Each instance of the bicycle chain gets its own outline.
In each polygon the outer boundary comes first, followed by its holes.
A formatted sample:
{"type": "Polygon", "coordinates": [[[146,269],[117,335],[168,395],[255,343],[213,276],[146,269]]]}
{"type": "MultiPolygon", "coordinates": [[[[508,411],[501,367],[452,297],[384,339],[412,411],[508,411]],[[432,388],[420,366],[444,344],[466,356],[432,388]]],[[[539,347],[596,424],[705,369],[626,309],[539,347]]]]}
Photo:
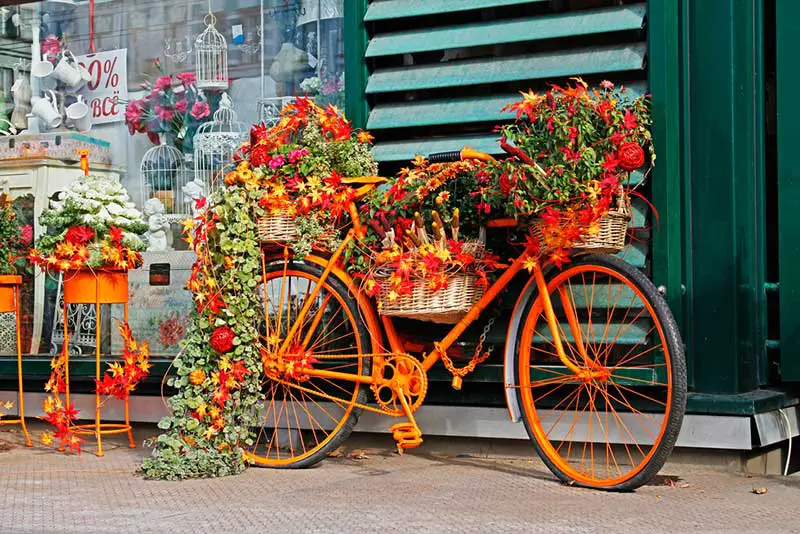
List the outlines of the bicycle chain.
{"type": "Polygon", "coordinates": [[[460,389],[460,380],[468,374],[474,371],[477,365],[487,360],[490,356],[494,349],[493,344],[483,353],[483,346],[487,336],[496,321],[496,317],[491,317],[488,321],[481,334],[474,354],[469,363],[465,366],[461,368],[456,368],[452,360],[447,354],[445,350],[440,347],[438,343],[433,343],[439,353],[445,368],[454,376],[453,385],[455,389],[460,389]]]}

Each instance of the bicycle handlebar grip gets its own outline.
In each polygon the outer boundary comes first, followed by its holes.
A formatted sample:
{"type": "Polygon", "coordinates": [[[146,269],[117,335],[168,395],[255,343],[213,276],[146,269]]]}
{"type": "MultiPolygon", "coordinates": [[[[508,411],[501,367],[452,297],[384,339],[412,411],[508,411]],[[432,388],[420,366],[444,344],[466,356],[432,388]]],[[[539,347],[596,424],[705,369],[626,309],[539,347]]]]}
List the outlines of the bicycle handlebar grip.
{"type": "Polygon", "coordinates": [[[428,157],[429,163],[441,163],[452,162],[461,160],[461,151],[449,151],[447,152],[442,152],[430,154],[428,157]]]}

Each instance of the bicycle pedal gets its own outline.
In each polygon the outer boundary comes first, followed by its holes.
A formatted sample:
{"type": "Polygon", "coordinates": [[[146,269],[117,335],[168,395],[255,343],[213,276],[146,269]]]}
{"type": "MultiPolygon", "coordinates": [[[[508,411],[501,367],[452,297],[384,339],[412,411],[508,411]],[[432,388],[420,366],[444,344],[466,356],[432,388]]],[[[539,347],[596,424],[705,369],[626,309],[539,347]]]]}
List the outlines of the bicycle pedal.
{"type": "Polygon", "coordinates": [[[398,453],[402,455],[406,449],[415,448],[421,445],[423,441],[421,437],[423,432],[415,425],[409,422],[408,422],[394,424],[390,429],[390,430],[397,445],[398,453]]]}

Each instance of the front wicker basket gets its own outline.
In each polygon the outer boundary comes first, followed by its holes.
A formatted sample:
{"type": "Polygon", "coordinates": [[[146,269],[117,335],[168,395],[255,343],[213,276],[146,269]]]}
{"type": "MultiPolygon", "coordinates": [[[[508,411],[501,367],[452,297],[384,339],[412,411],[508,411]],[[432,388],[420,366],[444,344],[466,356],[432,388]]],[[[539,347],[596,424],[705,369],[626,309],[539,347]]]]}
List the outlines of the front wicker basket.
{"type": "Polygon", "coordinates": [[[406,318],[429,322],[448,324],[456,324],[482,296],[485,290],[478,283],[479,279],[475,274],[464,272],[458,272],[450,276],[447,287],[433,291],[425,279],[416,279],[412,291],[408,294],[401,295],[393,301],[388,298],[391,288],[387,277],[379,277],[380,289],[377,299],[379,304],[378,309],[381,315],[406,318]]]}
{"type": "MultiPolygon", "coordinates": [[[[580,241],[575,243],[572,247],[576,252],[602,254],[615,254],[624,251],[627,234],[628,224],[631,218],[630,198],[624,194],[618,197],[617,206],[609,211],[600,221],[600,230],[592,236],[586,236],[580,241]]],[[[531,227],[534,235],[542,242],[544,241],[541,223],[534,222],[531,227]]]]}
{"type": "Polygon", "coordinates": [[[283,212],[281,212],[257,218],[258,237],[262,243],[279,244],[287,244],[293,242],[299,237],[297,231],[295,219],[283,212]]]}
{"type": "MultiPolygon", "coordinates": [[[[299,235],[295,217],[288,215],[284,212],[277,212],[272,214],[258,218],[256,222],[259,240],[264,245],[290,245],[299,239],[299,235]]],[[[325,232],[318,239],[316,244],[321,244],[326,240],[332,237],[336,234],[336,228],[332,225],[326,225],[325,232]]]]}

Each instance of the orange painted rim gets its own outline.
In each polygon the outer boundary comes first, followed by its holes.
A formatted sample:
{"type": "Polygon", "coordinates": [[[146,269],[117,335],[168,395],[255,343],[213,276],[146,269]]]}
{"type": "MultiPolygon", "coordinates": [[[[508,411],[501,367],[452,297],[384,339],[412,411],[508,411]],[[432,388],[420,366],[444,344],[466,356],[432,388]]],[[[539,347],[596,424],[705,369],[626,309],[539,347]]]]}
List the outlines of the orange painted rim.
{"type": "MultiPolygon", "coordinates": [[[[547,435],[561,422],[562,414],[546,433],[533,395],[534,387],[546,387],[553,385],[541,399],[567,384],[573,384],[577,382],[574,378],[570,381],[566,378],[549,377],[540,381],[531,382],[531,370],[537,367],[530,364],[534,335],[538,332],[537,325],[539,318],[543,313],[543,306],[538,296],[526,319],[520,344],[518,373],[521,404],[536,440],[542,452],[560,471],[580,484],[597,487],[613,487],[628,481],[642,471],[653,457],[662,441],[670,420],[673,389],[671,370],[671,356],[664,331],[652,305],[639,288],[621,273],[613,269],[598,265],[580,265],[563,270],[548,283],[547,287],[551,297],[556,296],[559,287],[576,275],[580,275],[585,282],[587,273],[593,275],[591,299],[593,300],[597,274],[602,274],[609,277],[616,283],[620,283],[633,292],[643,305],[643,309],[649,313],[653,325],[647,335],[654,330],[658,333],[660,343],[656,348],[660,347],[663,355],[667,384],[654,382],[641,385],[666,386],[666,399],[664,403],[663,419],[648,451],[628,472],[614,478],[601,479],[596,477],[593,464],[590,473],[577,470],[563,457],[560,450],[564,444],[563,439],[557,448],[547,435]]],[[[577,413],[568,433],[573,433],[578,420],[587,410],[595,410],[599,402],[606,402],[611,406],[612,418],[620,416],[613,410],[614,401],[625,404],[637,412],[632,405],[616,398],[623,390],[620,386],[614,385],[617,390],[613,395],[599,391],[600,397],[587,390],[589,403],[581,409],[578,405],[580,401],[583,386],[577,389],[578,393],[575,399],[563,404],[574,392],[558,403],[552,410],[558,409],[561,404],[563,414],[571,409],[577,413]]],[[[608,437],[609,419],[607,414],[605,427],[606,443],[606,472],[610,472],[608,461],[611,442],[608,437]]],[[[610,371],[613,377],[613,370],[620,368],[621,363],[630,363],[640,354],[644,355],[653,348],[633,356],[625,355],[610,371]]],[[[613,347],[620,335],[621,330],[612,342],[612,348],[605,350],[603,366],[608,369],[607,361],[613,347]]],[[[564,348],[577,360],[576,347],[564,348]]],[[[594,448],[590,447],[590,461],[594,462],[594,448]]],[[[649,396],[639,393],[638,397],[656,401],[649,396]]],[[[565,454],[570,457],[572,441],[565,454]]],[[[562,336],[562,343],[569,345],[569,341],[562,336]]],[[[630,448],[624,446],[631,460],[630,448]]],[[[602,429],[603,421],[600,417],[598,424],[602,429]]],[[[639,444],[634,440],[635,447],[641,451],[639,444]]],[[[620,417],[618,423],[627,428],[620,417]]],[[[607,324],[603,337],[609,332],[607,324]]],[[[591,318],[592,309],[590,305],[588,314],[591,318]]],[[[588,326],[594,332],[590,319],[588,326]]],[[[635,390],[622,386],[626,390],[633,392],[635,390]]],[[[628,437],[633,438],[632,432],[628,431],[628,437]]],[[[540,365],[539,369],[544,369],[548,366],[540,365]]],[[[615,457],[612,449],[611,458],[615,457]]],[[[589,421],[593,420],[590,413],[589,421]]],[[[583,452],[587,451],[584,445],[583,452]]]]}
{"type": "MultiPolygon", "coordinates": [[[[265,392],[265,404],[276,413],[273,419],[275,426],[284,430],[303,432],[299,419],[304,415],[310,420],[312,436],[316,439],[317,433],[326,432],[324,439],[316,441],[314,446],[306,450],[305,443],[300,437],[303,452],[296,455],[293,446],[285,457],[281,458],[281,453],[277,452],[276,458],[269,458],[256,452],[264,429],[262,425],[255,443],[250,451],[245,452],[245,458],[259,465],[275,467],[287,466],[304,460],[323,448],[334,438],[348,421],[355,405],[362,384],[354,380],[349,383],[353,384],[353,392],[347,399],[339,398],[337,403],[341,409],[345,404],[343,413],[336,418],[336,425],[329,431],[323,429],[321,423],[315,431],[313,424],[315,418],[309,407],[309,401],[330,419],[335,418],[316,402],[314,395],[285,384],[266,378],[264,383],[271,386],[272,397],[268,400],[269,392],[265,392]],[[291,408],[285,399],[276,399],[277,387],[283,387],[282,393],[291,397],[291,408]],[[297,424],[297,428],[278,427],[278,423],[283,421],[284,414],[289,425],[293,421],[297,424]],[[282,407],[278,409],[278,403],[283,403],[282,407]],[[298,395],[294,395],[293,391],[297,391],[298,395]],[[305,410],[305,414],[297,413],[305,410]]],[[[335,298],[354,332],[358,332],[358,321],[346,304],[342,295],[335,291],[326,281],[322,287],[331,298],[335,298]]],[[[319,278],[303,271],[288,269],[270,272],[265,276],[266,282],[283,279],[284,275],[291,280],[291,277],[317,282],[319,278]]],[[[355,334],[356,354],[363,354],[362,340],[355,334]]],[[[357,373],[352,376],[362,376],[363,364],[362,358],[357,358],[357,373]]],[[[275,429],[268,445],[267,453],[272,453],[272,440],[278,437],[275,429]]],[[[304,388],[311,389],[310,381],[298,383],[304,388]]],[[[280,306],[279,321],[285,321],[281,302],[280,306]]],[[[306,333],[300,327],[297,337],[302,339],[306,333]]],[[[319,402],[332,402],[320,397],[319,402]]],[[[292,324],[286,324],[280,329],[289,328],[292,324]]],[[[280,451],[280,446],[276,443],[275,450],[280,451]]],[[[322,357],[326,354],[322,352],[317,356],[322,357]]],[[[269,414],[264,421],[269,422],[269,414]]],[[[290,443],[295,438],[289,436],[290,443]]],[[[312,324],[316,318],[310,318],[312,324]]],[[[337,384],[332,384],[341,389],[337,384]]]]}
{"type": "Polygon", "coordinates": [[[128,302],[128,272],[119,270],[86,270],[82,269],[63,272],[63,281],[64,301],[68,304],[120,304],[128,302]]]}

